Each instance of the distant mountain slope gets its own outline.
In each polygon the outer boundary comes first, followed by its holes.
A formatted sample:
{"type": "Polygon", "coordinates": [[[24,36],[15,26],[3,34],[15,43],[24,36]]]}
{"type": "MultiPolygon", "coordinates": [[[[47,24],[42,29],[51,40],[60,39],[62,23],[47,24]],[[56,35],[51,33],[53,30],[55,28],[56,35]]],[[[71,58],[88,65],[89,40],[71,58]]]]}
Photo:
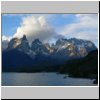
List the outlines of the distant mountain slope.
{"type": "Polygon", "coordinates": [[[28,41],[26,36],[24,34],[23,37],[19,39],[20,38],[15,38],[11,39],[8,45],[7,49],[3,50],[2,53],[2,70],[5,71],[11,71],[28,72],[32,72],[37,71],[35,72],[42,71],[58,71],[72,74],[72,73],[76,75],[76,76],[81,75],[81,76],[86,74],[86,76],[92,73],[95,74],[97,73],[97,58],[98,60],[97,47],[91,41],[79,39],[74,38],[70,39],[58,39],[54,45],[50,45],[49,43],[43,43],[38,39],[33,40],[31,44],[28,41]],[[61,65],[65,65],[63,66],[61,67],[61,65]],[[60,66],[61,68],[59,71],[60,66]]]}
{"type": "Polygon", "coordinates": [[[77,59],[66,61],[66,64],[62,63],[61,64],[62,60],[61,62],[55,59],[53,59],[48,56],[43,55],[39,54],[34,58],[36,59],[33,59],[28,55],[24,53],[21,51],[19,51],[15,49],[7,51],[3,51],[2,56],[2,71],[5,72],[45,72],[43,71],[51,72],[53,71],[62,73],[66,74],[70,74],[68,75],[74,77],[89,78],[93,78],[97,79],[93,82],[95,83],[99,82],[97,81],[98,77],[98,50],[95,50],[89,53],[86,57],[79,59],[77,59]]]}
{"type": "Polygon", "coordinates": [[[2,67],[3,65],[2,70],[5,71],[16,71],[14,70],[19,71],[19,69],[23,69],[27,67],[30,68],[28,67],[32,66],[33,62],[33,60],[26,54],[22,52],[15,49],[7,51],[3,51],[2,56],[2,67]]]}
{"type": "Polygon", "coordinates": [[[93,78],[97,78],[98,74],[98,50],[95,50],[91,52],[85,57],[80,59],[77,59],[68,61],[65,65],[60,68],[60,72],[63,73],[68,73],[71,75],[69,76],[80,77],[84,77],[89,78],[87,77],[91,78],[89,77],[93,78]]]}
{"type": "Polygon", "coordinates": [[[39,54],[34,58],[36,59],[33,59],[28,55],[25,53],[24,53],[21,51],[14,49],[13,50],[3,51],[2,56],[2,71],[5,72],[32,72],[47,71],[54,71],[59,68],[58,67],[57,65],[61,64],[56,60],[44,55],[40,54],[39,54]]]}
{"type": "Polygon", "coordinates": [[[31,57],[33,59],[35,59],[36,56],[40,54],[41,55],[48,56],[58,60],[67,61],[65,60],[80,58],[84,57],[90,52],[97,49],[97,48],[91,41],[80,39],[73,38],[69,39],[58,39],[54,45],[50,45],[49,43],[43,43],[38,39],[33,40],[31,44],[28,41],[26,35],[22,35],[24,36],[21,38],[13,38],[9,41],[8,46],[6,50],[7,52],[7,50],[11,50],[15,49],[23,52],[24,53],[25,53],[31,57]]]}

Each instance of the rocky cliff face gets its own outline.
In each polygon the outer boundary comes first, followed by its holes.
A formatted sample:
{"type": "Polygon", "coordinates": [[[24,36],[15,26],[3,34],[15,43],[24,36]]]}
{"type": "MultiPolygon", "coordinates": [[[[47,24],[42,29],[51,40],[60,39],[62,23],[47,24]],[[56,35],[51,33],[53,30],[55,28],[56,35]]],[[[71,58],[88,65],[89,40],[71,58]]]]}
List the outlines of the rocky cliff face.
{"type": "Polygon", "coordinates": [[[17,48],[21,43],[21,39],[15,38],[11,39],[11,40],[8,44],[8,48],[6,49],[10,49],[9,50],[17,48]]]}
{"type": "Polygon", "coordinates": [[[25,35],[20,39],[21,43],[16,47],[19,49],[27,53],[28,51],[29,53],[30,48],[29,43],[25,35]]]}
{"type": "Polygon", "coordinates": [[[20,39],[16,38],[13,38],[8,44],[8,48],[6,49],[16,49],[21,50],[25,52],[29,52],[30,48],[28,41],[25,35],[20,39]]]}
{"type": "Polygon", "coordinates": [[[6,40],[3,40],[2,43],[2,51],[4,51],[8,46],[8,42],[10,41],[6,40]]]}
{"type": "Polygon", "coordinates": [[[39,39],[35,39],[32,43],[31,46],[31,50],[37,54],[45,54],[46,55],[47,53],[47,56],[49,52],[47,47],[45,47],[47,46],[43,44],[39,39]]]}
{"type": "Polygon", "coordinates": [[[84,57],[91,51],[97,49],[95,45],[90,41],[79,39],[74,38],[68,39],[58,39],[54,45],[52,46],[49,45],[49,43],[46,43],[44,44],[38,39],[33,40],[32,44],[30,46],[29,43],[25,35],[20,39],[16,38],[14,38],[8,43],[8,47],[7,50],[9,50],[16,49],[25,53],[29,55],[30,57],[35,58],[37,54],[38,55],[40,54],[52,57],[58,59],[67,59],[65,60],[75,58],[84,57]]]}

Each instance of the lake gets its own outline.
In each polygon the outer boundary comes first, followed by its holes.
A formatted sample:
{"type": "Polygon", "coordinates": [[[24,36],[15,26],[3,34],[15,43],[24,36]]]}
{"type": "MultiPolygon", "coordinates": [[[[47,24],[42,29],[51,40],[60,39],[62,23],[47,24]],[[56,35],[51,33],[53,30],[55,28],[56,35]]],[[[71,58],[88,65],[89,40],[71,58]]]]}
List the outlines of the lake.
{"type": "Polygon", "coordinates": [[[43,73],[2,73],[2,86],[94,86],[97,84],[93,84],[94,79],[90,79],[74,78],[68,77],[66,74],[66,76],[62,74],[52,73],[47,73],[43,72],[45,73],[41,72],[43,73]]]}

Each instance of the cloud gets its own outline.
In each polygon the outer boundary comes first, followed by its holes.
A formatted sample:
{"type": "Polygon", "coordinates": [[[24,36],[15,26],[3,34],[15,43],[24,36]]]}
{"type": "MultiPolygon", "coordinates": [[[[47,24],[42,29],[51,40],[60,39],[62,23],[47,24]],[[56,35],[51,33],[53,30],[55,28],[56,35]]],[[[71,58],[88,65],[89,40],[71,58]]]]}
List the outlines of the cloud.
{"type": "Polygon", "coordinates": [[[2,50],[5,50],[8,46],[8,44],[12,37],[11,36],[7,36],[3,35],[2,38],[2,50]]]}
{"type": "Polygon", "coordinates": [[[12,38],[4,35],[2,37],[2,50],[4,50],[8,47],[8,43],[10,40],[12,38]]]}
{"type": "Polygon", "coordinates": [[[13,37],[10,36],[7,36],[3,35],[2,37],[2,41],[11,41],[9,40],[13,37]]]}
{"type": "Polygon", "coordinates": [[[61,34],[66,37],[71,37],[69,38],[74,37],[76,37],[77,38],[90,40],[94,42],[97,42],[98,40],[98,15],[96,14],[76,14],[75,17],[75,22],[71,23],[72,24],[68,24],[64,26],[63,25],[63,29],[62,27],[61,30],[60,34],[61,34]]]}
{"type": "Polygon", "coordinates": [[[53,28],[53,27],[50,26],[47,21],[45,17],[43,16],[36,17],[32,16],[28,16],[23,18],[21,23],[19,27],[17,28],[17,32],[15,33],[13,37],[19,37],[20,38],[25,34],[30,42],[31,42],[35,39],[38,38],[42,41],[47,41],[52,38],[53,38],[53,35],[54,37],[56,33],[53,28]]]}
{"type": "MultiPolygon", "coordinates": [[[[74,20],[70,22],[72,23],[66,23],[66,25],[61,22],[61,19],[62,20],[68,19],[69,21],[69,17],[72,16],[71,14],[63,14],[59,15],[55,14],[24,14],[20,15],[16,14],[12,15],[8,14],[11,16],[22,16],[21,19],[22,19],[19,28],[18,26],[16,33],[11,37],[16,37],[20,38],[25,34],[30,42],[31,42],[35,39],[38,38],[42,41],[45,42],[49,42],[47,41],[51,42],[57,39],[58,38],[64,38],[62,37],[70,38],[74,37],[77,38],[90,40],[96,44],[98,43],[98,15],[96,14],[73,14],[73,19],[74,20]],[[62,23],[60,23],[61,25],[60,27],[56,25],[53,24],[57,22],[58,21],[62,23]]],[[[8,40],[6,39],[10,40],[12,38],[10,37],[2,36],[3,40],[8,40]]]]}

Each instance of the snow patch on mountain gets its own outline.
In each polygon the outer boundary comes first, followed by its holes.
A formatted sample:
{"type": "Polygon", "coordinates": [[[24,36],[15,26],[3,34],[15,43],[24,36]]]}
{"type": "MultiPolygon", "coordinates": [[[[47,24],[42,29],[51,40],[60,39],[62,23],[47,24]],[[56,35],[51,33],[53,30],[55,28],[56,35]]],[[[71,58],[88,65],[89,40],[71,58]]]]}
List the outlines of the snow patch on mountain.
{"type": "Polygon", "coordinates": [[[54,45],[50,45],[49,43],[43,43],[38,39],[33,40],[32,44],[29,45],[29,43],[26,36],[24,34],[23,37],[19,39],[20,38],[15,38],[11,39],[9,43],[8,44],[7,50],[16,49],[23,52],[27,54],[32,58],[34,59],[37,55],[53,56],[51,57],[62,59],[62,58],[66,59],[71,58],[84,57],[91,51],[97,49],[95,45],[90,41],[79,39],[74,38],[68,39],[58,39],[54,45]]]}

